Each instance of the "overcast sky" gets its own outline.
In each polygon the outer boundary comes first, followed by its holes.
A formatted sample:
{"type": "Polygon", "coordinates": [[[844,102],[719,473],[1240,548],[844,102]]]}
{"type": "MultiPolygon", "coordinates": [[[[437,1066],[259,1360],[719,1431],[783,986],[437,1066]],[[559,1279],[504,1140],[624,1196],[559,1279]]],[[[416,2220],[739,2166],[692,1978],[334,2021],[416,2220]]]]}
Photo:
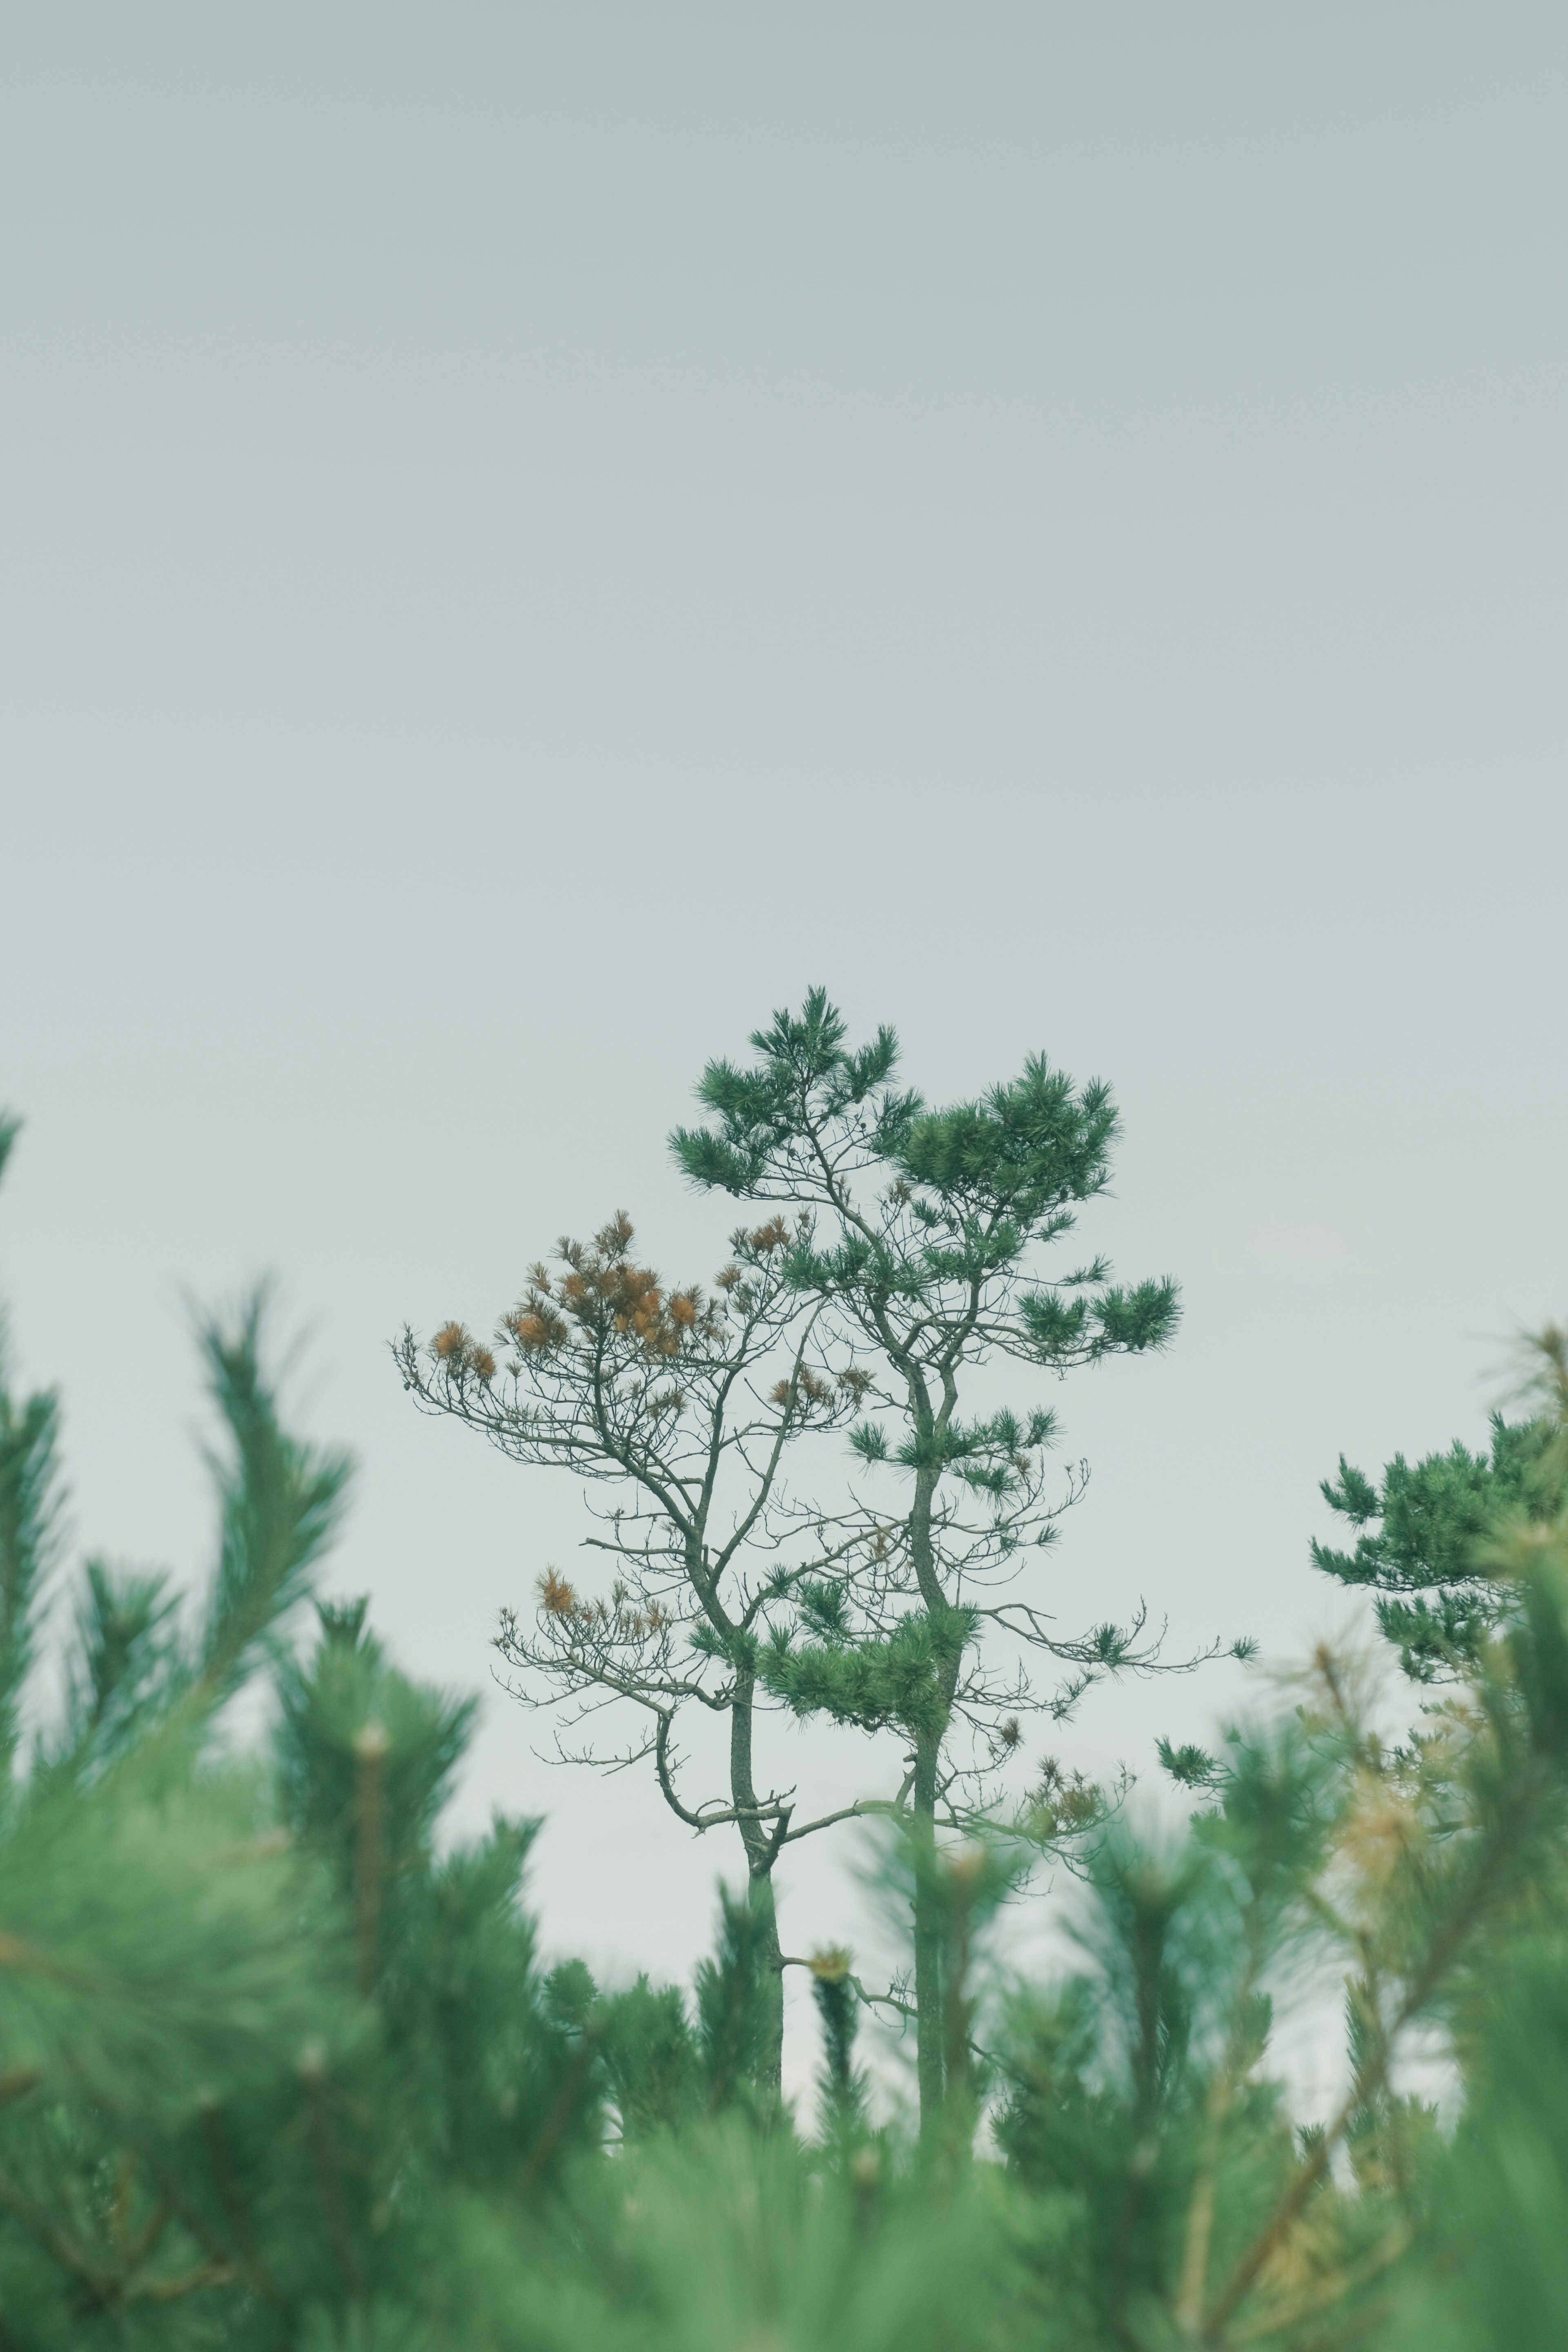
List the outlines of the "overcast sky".
{"type": "MultiPolygon", "coordinates": [[[[1279,1659],[1346,1613],[1306,1561],[1326,1471],[1480,1434],[1512,1332],[1568,1307],[1563,1198],[1566,16],[1555,5],[92,5],[6,6],[0,56],[0,1092],[28,1121],[0,1210],[0,1269],[23,1374],[62,1385],[77,1544],[197,1574],[212,1549],[188,1311],[270,1268],[306,1347],[296,1393],[307,1425],[353,1444],[362,1475],[333,1587],[368,1591],[395,1653],[423,1674],[479,1685],[496,1613],[582,1533],[575,1495],[411,1413],[384,1348],[402,1320],[489,1322],[554,1235],[628,1207],[656,1264],[684,1279],[721,1264],[729,1215],[684,1192],[663,1150],[702,1063],[821,981],[859,1030],[896,1023],[912,1082],[948,1098],[1016,1071],[1027,1051],[1113,1083],[1126,1122],[1114,1195],[1087,1223],[1123,1273],[1177,1276],[1186,1320],[1168,1357],[1079,1377],[1051,1397],[1095,1475],[1051,1571],[1050,1601],[1076,1623],[1147,1593],[1180,1644],[1248,1630],[1279,1659]]],[[[689,1842],[645,1786],[547,1774],[521,1713],[492,1696],[459,1811],[548,1811],[535,1882],[552,1947],[684,1971],[705,1939],[726,1844],[689,1842]]],[[[1193,1736],[1246,1695],[1238,1669],[1095,1702],[1063,1753],[1147,1771],[1153,1732],[1193,1736]]],[[[847,1846],[788,1874],[786,1947],[860,1932],[847,1846]]],[[[780,1735],[789,1773],[853,1776],[859,1752],[780,1735]]]]}

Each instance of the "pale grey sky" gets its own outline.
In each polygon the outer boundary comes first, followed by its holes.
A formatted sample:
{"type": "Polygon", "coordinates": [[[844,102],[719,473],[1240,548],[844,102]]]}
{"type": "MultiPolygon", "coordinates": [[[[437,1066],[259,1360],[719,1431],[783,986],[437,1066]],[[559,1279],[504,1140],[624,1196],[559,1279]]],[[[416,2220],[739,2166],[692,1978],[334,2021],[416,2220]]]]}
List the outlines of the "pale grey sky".
{"type": "MultiPolygon", "coordinates": [[[[29,1121],[0,1211],[0,1271],[26,1374],[62,1383],[79,1543],[194,1570],[209,1541],[184,1296],[221,1297],[268,1267],[311,1338],[303,1391],[311,1424],[355,1446],[363,1482],[334,1582],[363,1589],[408,1664],[472,1686],[498,1608],[574,1543],[575,1498],[408,1412],[383,1345],[402,1319],[489,1318],[555,1234],[627,1205],[658,1263],[686,1276],[721,1263],[727,1216],[683,1192],[662,1153],[700,1064],[820,979],[860,1027],[895,1021],[915,1079],[942,1097],[1014,1071],[1028,1049],[1113,1082],[1127,1120],[1115,1197],[1091,1223],[1123,1270],[1180,1277],[1187,1322],[1168,1358],[1074,1382],[1058,1401],[1095,1478],[1052,1572],[1068,1619],[1148,1591],[1183,1642],[1247,1628],[1279,1655],[1341,1614],[1305,1565],[1326,1470],[1479,1433],[1510,1331],[1566,1307],[1563,953],[1566,16],[1555,5],[1213,6],[81,6],[59,0],[0,16],[1,1092],[29,1121]]],[[[552,1944],[683,1969],[704,1940],[724,1845],[689,1843],[646,1789],[545,1775],[522,1717],[493,1698],[461,1805],[550,1811],[536,1880],[552,1944]]],[[[1147,1767],[1154,1730],[1194,1736],[1237,1695],[1236,1674],[1093,1705],[1067,1752],[1147,1767]]],[[[785,1943],[855,1930],[846,1849],[794,1871],[785,1943]]]]}

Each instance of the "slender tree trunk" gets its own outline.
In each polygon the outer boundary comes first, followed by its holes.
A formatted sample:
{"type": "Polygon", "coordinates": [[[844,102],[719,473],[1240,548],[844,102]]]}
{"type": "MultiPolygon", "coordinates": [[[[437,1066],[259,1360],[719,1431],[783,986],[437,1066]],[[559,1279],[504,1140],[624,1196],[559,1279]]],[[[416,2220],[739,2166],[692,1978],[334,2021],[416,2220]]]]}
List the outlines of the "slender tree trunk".
{"type": "Polygon", "coordinates": [[[944,1925],[936,1871],[935,1811],[941,1737],[922,1732],[917,1738],[911,1836],[915,1874],[913,1945],[917,2023],[917,2063],[922,2147],[934,2148],[940,2141],[944,2088],[942,1958],[944,1925]]]}
{"type": "MultiPolygon", "coordinates": [[[[917,2058],[922,2147],[936,2148],[941,2143],[945,2086],[942,1962],[945,1925],[937,1866],[936,1820],[941,1757],[956,1678],[956,1658],[950,1671],[939,1654],[931,1719],[916,1729],[911,1833],[915,1870],[914,1942],[917,2058]]],[[[911,1564],[933,1634],[939,1633],[949,1610],[935,1561],[931,1523],[941,1468],[933,1460],[918,1470],[910,1524],[911,1564]]],[[[923,1396],[916,1398],[919,1433],[930,1442],[934,1424],[923,1396]]]]}
{"type": "Polygon", "coordinates": [[[761,1999],[765,2011],[766,2037],[758,2061],[758,2088],[776,2100],[782,2098],[783,1961],[770,1866],[749,1875],[748,1886],[749,1906],[763,1927],[760,1940],[761,1999]]]}
{"type": "MultiPolygon", "coordinates": [[[[749,1905],[763,1927],[761,1941],[762,1995],[766,2015],[766,2037],[758,2060],[758,2088],[776,2097],[782,2095],[783,1972],[772,1873],[775,1855],[771,1825],[742,1817],[739,1828],[747,1860],[749,1905]]],[[[731,1710],[731,1798],[737,1808],[754,1807],[757,1801],[752,1775],[752,1739],[755,1681],[751,1666],[737,1664],[734,1696],[731,1710]]]]}

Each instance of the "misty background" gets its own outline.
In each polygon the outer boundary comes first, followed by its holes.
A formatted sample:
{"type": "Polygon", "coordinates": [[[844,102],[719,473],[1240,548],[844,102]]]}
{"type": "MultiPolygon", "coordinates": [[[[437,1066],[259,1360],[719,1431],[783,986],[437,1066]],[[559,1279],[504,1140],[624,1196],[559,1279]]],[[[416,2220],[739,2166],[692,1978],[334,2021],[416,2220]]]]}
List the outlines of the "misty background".
{"type": "MultiPolygon", "coordinates": [[[[1168,1355],[1042,1385],[1094,1475],[1039,1589],[1071,1631],[1147,1594],[1179,1649],[1250,1632],[1278,1663],[1347,1615],[1306,1557],[1333,1464],[1479,1439],[1518,1328],[1564,1310],[1564,612],[1568,19],[1555,7],[1352,6],[79,6],[0,13],[0,1096],[27,1119],[0,1208],[0,1271],[21,1379],[64,1387],[72,1549],[201,1574],[213,1549],[190,1311],[273,1271],[304,1424],[354,1448],[361,1476],[331,1588],[363,1591],[402,1664],[458,1686],[485,1683],[495,1615],[552,1562],[578,1574],[576,1493],[412,1412],[385,1348],[402,1322],[489,1324],[554,1238],[626,1207],[655,1265],[685,1281],[721,1265],[732,1212],[686,1192],[663,1150],[702,1065],[821,981],[860,1034],[894,1022],[910,1081],[942,1100],[1015,1073],[1027,1051],[1112,1083],[1126,1122],[1113,1190],[1081,1229],[1129,1276],[1176,1275],[1186,1318],[1168,1355]]],[[[456,1813],[547,1812],[533,1878],[551,1949],[684,1974],[706,1942],[734,1833],[689,1838],[645,1780],[548,1771],[539,1727],[492,1690],[456,1813]]],[[[1201,1738],[1251,1686],[1232,1666],[1097,1696],[1052,1745],[1067,1762],[1152,1773],[1154,1734],[1201,1738]]],[[[853,1839],[797,1850],[782,1885],[786,1949],[868,1935],[853,1839]]],[[[857,1742],[778,1729],[773,1777],[864,1786],[857,1742]]]]}

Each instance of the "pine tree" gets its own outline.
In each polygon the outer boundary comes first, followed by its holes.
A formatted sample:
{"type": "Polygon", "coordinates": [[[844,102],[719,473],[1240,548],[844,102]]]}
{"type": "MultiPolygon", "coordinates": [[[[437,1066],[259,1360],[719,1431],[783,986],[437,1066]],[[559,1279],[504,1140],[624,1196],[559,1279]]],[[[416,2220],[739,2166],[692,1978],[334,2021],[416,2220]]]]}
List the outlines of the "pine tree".
{"type": "Polygon", "coordinates": [[[1119,1822],[1093,1857],[1082,1972],[1049,1994],[1020,1998],[1005,2042],[1013,2088],[996,2129],[1016,2175],[1039,2200],[1036,2263],[1088,2344],[1464,2346],[1552,2340],[1521,2322],[1568,2308],[1561,2212],[1568,2184],[1562,2137],[1542,2121],[1568,2081],[1568,2020],[1543,1993],[1568,1948],[1568,1519],[1517,1511],[1493,1531],[1489,1565],[1514,1601],[1504,1628],[1461,1671],[1461,1687],[1413,1744],[1388,1747],[1366,1720],[1372,1677],[1321,1649],[1283,1723],[1232,1726],[1217,1759],[1180,1755],[1181,1780],[1208,1791],[1182,1843],[1141,1842],[1119,1822]],[[1345,1984],[1349,2081],[1327,2119],[1300,2128],[1267,2071],[1281,2005],[1331,1973],[1345,1984]],[[1449,2150],[1434,2108],[1399,2088],[1401,2063],[1435,2032],[1448,2034],[1470,2096],[1468,2119],[1449,2150]],[[1533,2094],[1521,2063],[1526,2018],[1536,2027],[1533,2094]],[[1516,2248],[1509,2232],[1515,2198],[1527,2235],[1516,2248]]]}
{"type": "MultiPolygon", "coordinates": [[[[676,1160],[698,1186],[768,1204],[797,1222],[785,1276],[856,1358],[869,1406],[849,1440],[865,1468],[902,1473],[903,1500],[886,1512],[858,1505],[864,1538],[846,1548],[833,1577],[803,1581],[792,1609],[775,1611],[763,1676],[796,1711],[903,1733],[910,1748],[899,1798],[923,1860],[915,1874],[915,1982],[922,2116],[938,2137],[945,2079],[941,1923],[934,1891],[938,1827],[966,1828],[991,1810],[990,1777],[1021,1744],[1020,1716],[1034,1707],[1060,1720],[1104,1674],[1169,1670],[1142,1610],[1132,1622],[1065,1635],[1034,1596],[994,1598],[1052,1540],[1082,1481],[1053,1482],[1049,1456],[1057,1423],[1047,1408],[973,1410],[976,1373],[997,1357],[1050,1374],[1165,1346],[1179,1319],[1176,1286],[1168,1278],[1116,1287],[1102,1259],[1051,1274],[1041,1255],[1071,1234],[1077,1206],[1106,1190],[1119,1117],[1102,1082],[1079,1088],[1039,1056],[982,1097],[938,1110],[897,1084],[900,1046],[890,1028],[852,1050],[842,1016],[819,989],[752,1036],[753,1065],[709,1064],[697,1092],[714,1124],[673,1134],[676,1160]],[[1037,1689],[1025,1670],[999,1678],[984,1647],[989,1633],[1068,1667],[1066,1682],[1037,1689]]],[[[1033,1811],[1052,1835],[1059,1825],[1045,1789],[1033,1811]]]]}
{"type": "Polygon", "coordinates": [[[208,1390],[226,1440],[213,1456],[219,1527],[214,1570],[194,1612],[159,1578],[87,1564],[67,1659],[65,1707],[22,1756],[15,1739],[50,1550],[55,1406],[0,1392],[12,1771],[0,1811],[0,2342],[59,2352],[97,2344],[277,2347],[349,2341],[403,2341],[463,2298],[448,2244],[470,2201],[522,2221],[602,2126],[596,2059],[580,2030],[552,2011],[517,1895],[532,1825],[500,1822],[478,1846],[437,1855],[435,1820],[473,1711],[395,1674],[366,1630],[363,1607],[321,1611],[321,1638],[308,1664],[291,1658],[286,1635],[342,1517],[349,1464],[287,1432],[268,1375],[261,1298],[199,1333],[208,1390]],[[229,1701],[264,1667],[279,1679],[277,1756],[234,1755],[221,1732],[229,1701]]]}
{"type": "Polygon", "coordinates": [[[586,1244],[563,1239],[553,1265],[535,1265],[521,1302],[498,1323],[495,1352],[451,1321],[424,1348],[406,1328],[395,1350],[405,1388],[420,1409],[458,1420],[520,1464],[563,1469],[614,1496],[587,1542],[614,1561],[608,1595],[585,1591],[551,1568],[539,1576],[534,1610],[503,1609],[496,1646],[510,1669],[511,1694],[530,1707],[564,1707],[567,1727],[555,1733],[558,1759],[614,1772],[648,1761],[669,1810],[697,1834],[732,1824],[744,1853],[748,1904],[760,1935],[768,2025],[748,2063],[776,2096],[782,2053],[783,1965],[772,1879],[782,1852],[858,1810],[800,1819],[791,1790],[758,1784],[758,1647],[767,1606],[832,1569],[845,1538],[789,1502],[783,1485],[787,1458],[805,1436],[846,1428],[861,1392],[853,1369],[834,1369],[820,1349],[820,1318],[784,1276],[792,1230],[779,1218],[731,1235],[731,1256],[712,1286],[670,1289],[634,1255],[631,1220],[620,1214],[586,1244]],[[727,1725],[728,1791],[693,1803],[682,1790],[681,1720],[694,1709],[727,1725]],[[631,1737],[607,1747],[572,1735],[617,1706],[638,1719],[631,1737]]]}
{"type": "Polygon", "coordinates": [[[1568,1494],[1548,1392],[1568,1361],[1568,1336],[1552,1327],[1542,1336],[1538,1361],[1548,1369],[1533,1383],[1542,1410],[1519,1422],[1493,1413],[1489,1451],[1472,1453],[1461,1441],[1413,1465],[1396,1454],[1376,1484],[1341,1455],[1337,1477],[1320,1487],[1326,1503],[1359,1532],[1351,1552],[1312,1540],[1313,1565],[1344,1585],[1372,1591],[1380,1631],[1398,1651],[1403,1670],[1415,1682],[1429,1683],[1451,1677],[1473,1663],[1509,1608],[1510,1591],[1483,1564],[1483,1543],[1500,1517],[1528,1503],[1550,1516],[1568,1494]]]}

